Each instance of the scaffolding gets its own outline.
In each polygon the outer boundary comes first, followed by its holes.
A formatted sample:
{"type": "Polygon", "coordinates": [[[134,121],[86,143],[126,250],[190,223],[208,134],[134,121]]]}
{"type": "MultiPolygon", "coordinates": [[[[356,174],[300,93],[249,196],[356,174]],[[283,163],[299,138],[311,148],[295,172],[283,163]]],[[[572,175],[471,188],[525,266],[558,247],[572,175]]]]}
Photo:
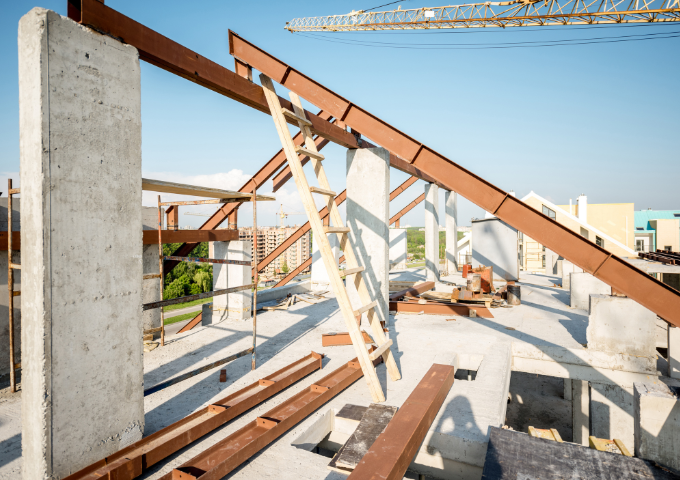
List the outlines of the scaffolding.
{"type": "Polygon", "coordinates": [[[7,219],[8,225],[7,229],[8,237],[8,292],[9,298],[8,302],[9,324],[8,337],[9,335],[10,379],[10,386],[12,394],[16,392],[16,371],[21,368],[21,363],[15,363],[14,344],[14,296],[20,296],[21,292],[14,290],[14,270],[21,270],[21,265],[13,263],[12,259],[13,247],[13,232],[12,223],[13,195],[21,193],[19,188],[14,189],[12,183],[12,179],[8,179],[8,190],[7,219]]]}

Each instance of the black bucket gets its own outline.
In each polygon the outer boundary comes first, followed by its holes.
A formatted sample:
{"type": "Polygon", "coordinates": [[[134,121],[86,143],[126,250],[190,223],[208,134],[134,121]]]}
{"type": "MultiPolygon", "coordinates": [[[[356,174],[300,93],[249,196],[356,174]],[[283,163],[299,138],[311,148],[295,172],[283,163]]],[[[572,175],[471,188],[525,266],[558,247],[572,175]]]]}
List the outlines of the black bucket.
{"type": "Polygon", "coordinates": [[[521,305],[521,294],[519,285],[507,285],[507,303],[510,305],[521,305]]]}

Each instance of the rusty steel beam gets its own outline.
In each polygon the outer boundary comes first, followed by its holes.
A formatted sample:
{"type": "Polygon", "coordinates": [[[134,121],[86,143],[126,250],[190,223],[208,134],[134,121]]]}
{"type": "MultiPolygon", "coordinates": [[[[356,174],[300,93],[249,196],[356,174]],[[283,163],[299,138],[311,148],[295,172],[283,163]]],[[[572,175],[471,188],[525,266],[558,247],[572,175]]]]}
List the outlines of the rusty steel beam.
{"type": "MultiPolygon", "coordinates": [[[[189,480],[201,478],[220,479],[271,443],[364,375],[358,361],[354,359],[322,379],[317,381],[308,388],[302,391],[193,458],[162,477],[161,480],[189,480]]],[[[383,358],[379,357],[373,364],[379,363],[383,358]]]]}
{"type": "Polygon", "coordinates": [[[488,318],[494,318],[491,312],[484,306],[480,306],[472,304],[449,303],[438,303],[430,302],[423,304],[415,302],[389,301],[389,312],[433,315],[456,315],[468,317],[470,310],[475,310],[477,317],[488,318]]]}
{"type": "MultiPolygon", "coordinates": [[[[20,250],[21,231],[12,231],[12,250],[15,251],[20,250]]],[[[0,231],[0,251],[8,251],[8,232],[4,231],[0,231]]]]}
{"type": "MultiPolygon", "coordinates": [[[[335,332],[331,333],[322,334],[322,347],[335,346],[340,346],[353,345],[352,341],[348,332],[335,332]]],[[[366,344],[370,344],[374,343],[370,336],[364,331],[362,331],[362,335],[366,344]]]]}
{"type": "Polygon", "coordinates": [[[271,288],[276,288],[285,285],[296,276],[310,266],[312,262],[312,258],[311,256],[301,264],[295,269],[287,274],[287,275],[271,288]]]}
{"type": "Polygon", "coordinates": [[[447,396],[454,382],[455,368],[449,365],[433,364],[423,378],[372,445],[348,478],[352,480],[401,480],[418,451],[447,396]]]}
{"type": "MultiPolygon", "coordinates": [[[[161,237],[162,243],[202,242],[217,241],[227,241],[238,240],[238,232],[226,229],[220,229],[218,230],[162,230],[162,236],[161,237]]],[[[147,245],[158,243],[158,230],[142,230],[143,244],[147,245]]]]}
{"type": "Polygon", "coordinates": [[[376,142],[411,165],[440,182],[447,190],[456,192],[502,220],[636,301],[675,326],[680,326],[680,292],[666,285],[533,208],[378,118],[230,31],[230,52],[275,81],[342,121],[356,131],[376,142]]]}
{"type": "Polygon", "coordinates": [[[139,476],[155,464],[228,422],[239,415],[261,403],[313,372],[322,368],[322,355],[313,353],[244,388],[125,448],[65,478],[64,480],[99,480],[103,478],[121,480],[130,480],[139,476]]]}
{"type": "MultiPolygon", "coordinates": [[[[273,192],[277,192],[286,182],[292,178],[292,174],[288,165],[286,165],[273,179],[273,192]]],[[[320,150],[330,142],[328,140],[320,137],[315,137],[314,141],[317,147],[317,150],[320,150]]],[[[309,160],[309,156],[301,157],[301,165],[304,166],[309,160]]]]}
{"type": "Polygon", "coordinates": [[[389,223],[391,225],[396,222],[398,222],[401,218],[424,200],[425,194],[423,193],[417,198],[392,217],[390,218],[389,223]]]}
{"type": "Polygon", "coordinates": [[[184,333],[192,329],[196,326],[200,324],[202,320],[202,312],[199,312],[196,316],[177,332],[178,333],[184,333]]]}
{"type": "Polygon", "coordinates": [[[217,290],[209,291],[198,294],[191,295],[142,304],[143,311],[159,308],[166,306],[217,296],[251,289],[256,285],[252,284],[217,290]]]}
{"type": "Polygon", "coordinates": [[[435,282],[431,281],[426,281],[390,295],[389,298],[390,301],[397,301],[406,296],[412,297],[416,297],[419,295],[435,288],[435,282]]]}
{"type": "Polygon", "coordinates": [[[418,178],[415,176],[411,176],[404,182],[390,193],[389,200],[390,202],[406,190],[410,186],[417,182],[418,178]]]}

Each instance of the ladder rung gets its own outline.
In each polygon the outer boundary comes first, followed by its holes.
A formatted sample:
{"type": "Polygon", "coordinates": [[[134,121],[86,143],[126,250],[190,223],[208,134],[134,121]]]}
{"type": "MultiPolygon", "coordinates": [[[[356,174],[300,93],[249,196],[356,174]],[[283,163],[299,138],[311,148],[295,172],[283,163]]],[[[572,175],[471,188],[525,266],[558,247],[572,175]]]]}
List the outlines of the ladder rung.
{"type": "Polygon", "coordinates": [[[392,340],[388,339],[387,341],[380,346],[375,350],[369,354],[369,357],[371,361],[375,360],[379,357],[386,351],[390,348],[392,344],[392,340]]]}
{"type": "Polygon", "coordinates": [[[327,233],[349,233],[351,228],[347,227],[336,227],[324,226],[324,232],[327,233]]]}
{"type": "MultiPolygon", "coordinates": [[[[343,276],[355,274],[360,272],[364,272],[365,268],[361,266],[355,268],[347,269],[343,270],[340,272],[343,276]]],[[[375,302],[374,302],[374,303],[378,304],[375,302]]]]}
{"type": "Polygon", "coordinates": [[[317,152],[314,152],[303,147],[297,145],[296,150],[297,154],[305,155],[309,157],[314,158],[318,160],[324,160],[325,158],[323,155],[317,152]]]}
{"type": "Polygon", "coordinates": [[[361,315],[365,312],[377,306],[378,302],[374,301],[369,304],[362,307],[354,312],[355,317],[361,315]]]}
{"type": "Polygon", "coordinates": [[[282,113],[286,116],[295,120],[303,124],[311,127],[312,123],[308,120],[304,118],[285,108],[282,108],[282,113]]]}
{"type": "Polygon", "coordinates": [[[313,193],[317,193],[321,194],[335,197],[336,193],[330,190],[323,189],[316,187],[310,187],[310,191],[313,193]]]}

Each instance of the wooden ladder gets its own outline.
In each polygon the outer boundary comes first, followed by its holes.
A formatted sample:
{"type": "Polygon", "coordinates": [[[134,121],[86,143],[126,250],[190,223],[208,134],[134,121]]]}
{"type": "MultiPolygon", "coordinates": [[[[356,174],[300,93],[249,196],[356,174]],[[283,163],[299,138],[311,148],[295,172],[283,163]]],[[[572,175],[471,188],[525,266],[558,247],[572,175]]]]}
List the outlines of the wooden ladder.
{"type": "Polygon", "coordinates": [[[362,274],[365,268],[359,265],[349,238],[350,228],[343,226],[340,214],[335,201],[336,193],[332,191],[322,164],[324,157],[318,152],[310,129],[311,124],[307,118],[298,95],[290,91],[290,96],[294,111],[282,108],[271,79],[262,73],[260,78],[268,104],[290,168],[299,192],[314,235],[318,242],[319,248],[335,294],[372,397],[374,402],[384,402],[385,397],[372,361],[381,356],[393,381],[399,380],[401,375],[391,350],[392,340],[387,340],[375,310],[377,302],[372,300],[362,274]],[[355,311],[352,306],[329,242],[327,234],[336,234],[343,250],[348,268],[342,272],[349,283],[353,277],[361,302],[364,306],[355,311]],[[367,351],[364,339],[360,329],[361,318],[365,312],[378,348],[371,353],[367,351]],[[333,226],[324,226],[317,211],[312,192],[326,197],[328,211],[333,226]],[[298,155],[308,156],[321,188],[309,186],[298,155]],[[295,147],[285,117],[296,120],[303,136],[305,147],[295,147]]]}

